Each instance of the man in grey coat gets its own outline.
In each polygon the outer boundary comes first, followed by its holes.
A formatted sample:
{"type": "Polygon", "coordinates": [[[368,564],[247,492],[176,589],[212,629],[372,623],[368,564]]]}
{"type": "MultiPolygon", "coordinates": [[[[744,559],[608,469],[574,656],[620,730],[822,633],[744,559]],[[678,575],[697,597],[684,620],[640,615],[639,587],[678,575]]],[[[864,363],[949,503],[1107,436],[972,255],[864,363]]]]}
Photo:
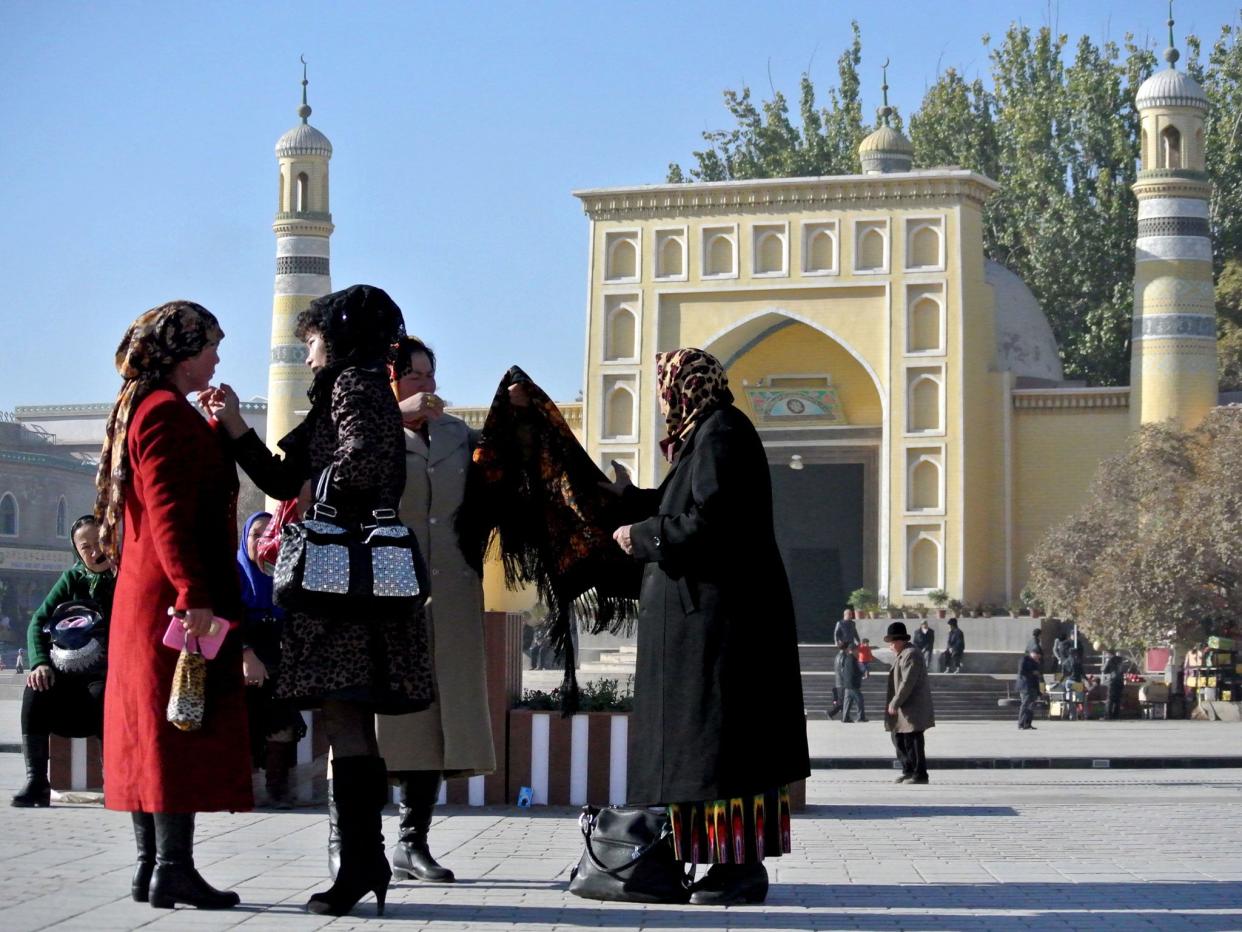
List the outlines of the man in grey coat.
{"type": "Polygon", "coordinates": [[[842,723],[866,722],[865,708],[861,691],[862,668],[857,658],[854,645],[847,642],[838,642],[838,654],[835,661],[835,673],[837,685],[841,692],[842,712],[842,723]]]}
{"type": "Polygon", "coordinates": [[[852,609],[844,609],[842,618],[835,624],[833,641],[838,644],[844,642],[856,647],[860,642],[859,634],[852,609]]]}
{"type": "Polygon", "coordinates": [[[891,733],[898,759],[902,766],[902,774],[895,782],[924,784],[929,783],[924,744],[924,732],[935,725],[929,678],[921,652],[912,648],[908,631],[903,622],[892,622],[884,639],[890,646],[895,656],[888,677],[886,700],[885,729],[891,733]]]}

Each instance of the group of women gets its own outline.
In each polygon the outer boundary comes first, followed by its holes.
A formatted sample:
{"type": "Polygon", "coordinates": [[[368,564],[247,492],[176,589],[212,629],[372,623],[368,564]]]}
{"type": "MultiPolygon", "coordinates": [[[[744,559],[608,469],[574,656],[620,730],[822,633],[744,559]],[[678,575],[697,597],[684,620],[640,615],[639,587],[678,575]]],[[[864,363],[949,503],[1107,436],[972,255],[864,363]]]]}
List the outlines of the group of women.
{"type": "MultiPolygon", "coordinates": [[[[331,751],[329,861],[334,883],[307,903],[309,911],[341,916],[371,891],[381,914],[391,876],[445,882],[454,876],[431,857],[427,836],[442,778],[493,771],[495,761],[483,683],[481,567],[457,530],[479,435],[445,412],[435,392],[435,355],[405,332],[401,311],[382,289],[359,284],[316,300],[295,322],[313,375],[308,416],[270,452],[243,420],[233,390],[211,384],[224,334],[215,316],[197,304],[178,300],[143,313],[126,332],[115,359],[123,380],[101,455],[96,525],[74,538],[82,568],[101,592],[117,570],[109,620],[108,675],[103,713],[105,805],[132,813],[138,852],[132,897],[158,907],[226,908],[240,901],[236,893],[213,889],[192,862],[195,812],[251,809],[251,762],[265,740],[288,745],[296,736],[299,709],[320,708],[331,751]],[[416,537],[430,576],[431,597],[420,610],[339,612],[327,617],[294,611],[277,618],[254,546],[266,516],[253,517],[236,549],[237,465],[272,499],[296,500],[301,511],[324,489],[341,522],[365,523],[375,509],[395,509],[416,537]],[[206,715],[201,729],[182,732],[165,719],[178,654],[161,643],[170,608],[188,635],[206,635],[216,618],[249,620],[207,664],[206,715]],[[380,817],[393,781],[400,787],[399,843],[391,865],[383,849],[380,817]],[[246,686],[263,688],[263,702],[247,710],[246,686]]],[[[790,850],[786,785],[808,775],[807,756],[791,601],[774,536],[766,459],[754,427],[734,406],[720,362],[700,350],[681,350],[659,357],[661,405],[667,417],[670,472],[660,490],[637,490],[621,479],[614,489],[642,519],[615,529],[616,544],[645,566],[640,601],[638,663],[629,760],[631,804],[669,806],[678,858],[713,867],[695,889],[694,903],[759,902],[767,892],[763,860],[790,850]]],[[[508,390],[515,407],[525,404],[521,385],[508,390]]]]}

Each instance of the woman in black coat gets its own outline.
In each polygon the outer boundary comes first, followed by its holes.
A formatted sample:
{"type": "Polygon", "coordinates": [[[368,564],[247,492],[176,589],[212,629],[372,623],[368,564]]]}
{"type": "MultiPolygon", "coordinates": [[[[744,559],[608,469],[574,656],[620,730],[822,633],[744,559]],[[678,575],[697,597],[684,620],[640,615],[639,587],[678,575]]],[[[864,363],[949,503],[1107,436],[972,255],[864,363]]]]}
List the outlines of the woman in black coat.
{"type": "Polygon", "coordinates": [[[753,424],[734,405],[722,364],[704,350],[683,349],[657,356],[657,377],[668,433],[661,446],[673,467],[658,490],[626,489],[625,496],[649,518],[618,529],[613,536],[625,551],[646,564],[641,587],[634,707],[630,720],[627,793],[630,804],[668,805],[678,859],[713,865],[691,896],[694,903],[723,905],[764,900],[768,883],[762,860],[790,852],[788,784],[810,775],[793,606],[774,533],[768,460],[753,424]]]}

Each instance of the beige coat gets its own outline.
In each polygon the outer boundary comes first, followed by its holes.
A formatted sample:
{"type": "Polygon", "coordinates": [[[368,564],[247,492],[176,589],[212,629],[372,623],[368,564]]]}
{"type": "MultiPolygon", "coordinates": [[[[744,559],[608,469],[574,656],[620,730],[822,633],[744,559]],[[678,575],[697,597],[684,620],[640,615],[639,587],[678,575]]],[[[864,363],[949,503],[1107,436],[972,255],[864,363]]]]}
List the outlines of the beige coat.
{"type": "Polygon", "coordinates": [[[475,440],[465,422],[446,414],[429,425],[429,444],[416,432],[406,430],[406,482],[400,509],[401,519],[415,534],[430,573],[431,595],[426,607],[438,701],[423,712],[397,716],[376,716],[380,750],[389,770],[443,770],[450,778],[493,772],[496,765],[486,694],[482,587],[479,575],[468,565],[460,550],[454,520],[465,494],[467,470],[475,440]]]}
{"type": "Polygon", "coordinates": [[[935,726],[933,706],[929,679],[922,653],[913,647],[907,647],[896,656],[888,675],[885,715],[885,729],[891,732],[908,733],[924,731],[935,726]],[[895,703],[898,711],[895,716],[888,714],[888,706],[895,703]]]}

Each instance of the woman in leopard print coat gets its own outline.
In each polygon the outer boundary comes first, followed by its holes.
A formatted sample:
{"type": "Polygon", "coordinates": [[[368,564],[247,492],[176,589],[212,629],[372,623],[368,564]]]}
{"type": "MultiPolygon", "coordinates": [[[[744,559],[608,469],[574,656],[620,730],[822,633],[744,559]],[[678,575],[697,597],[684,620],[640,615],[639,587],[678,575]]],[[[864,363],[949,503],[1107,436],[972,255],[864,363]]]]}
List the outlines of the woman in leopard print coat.
{"type": "MultiPolygon", "coordinates": [[[[309,394],[312,407],[305,421],[279,442],[284,457],[272,454],[242,420],[235,392],[223,385],[206,404],[232,437],[237,461],[263,492],[280,499],[301,497],[305,506],[325,469],[333,469],[329,497],[343,523],[363,521],[377,508],[398,508],[405,481],[405,446],[400,413],[387,380],[387,354],[404,332],[400,310],[381,289],[360,285],[318,299],[297,318],[295,334],[307,344],[307,363],[316,374],[309,394]]],[[[374,713],[399,714],[427,709],[433,699],[433,682],[424,616],[404,610],[381,618],[371,610],[364,615],[319,617],[292,611],[284,623],[276,693],[303,708],[322,707],[332,755],[341,849],[339,874],[333,888],[312,898],[306,907],[313,912],[344,914],[369,890],[374,890],[381,908],[390,873],[382,845],[379,814],[387,798],[386,768],[376,745],[374,713]]]]}

